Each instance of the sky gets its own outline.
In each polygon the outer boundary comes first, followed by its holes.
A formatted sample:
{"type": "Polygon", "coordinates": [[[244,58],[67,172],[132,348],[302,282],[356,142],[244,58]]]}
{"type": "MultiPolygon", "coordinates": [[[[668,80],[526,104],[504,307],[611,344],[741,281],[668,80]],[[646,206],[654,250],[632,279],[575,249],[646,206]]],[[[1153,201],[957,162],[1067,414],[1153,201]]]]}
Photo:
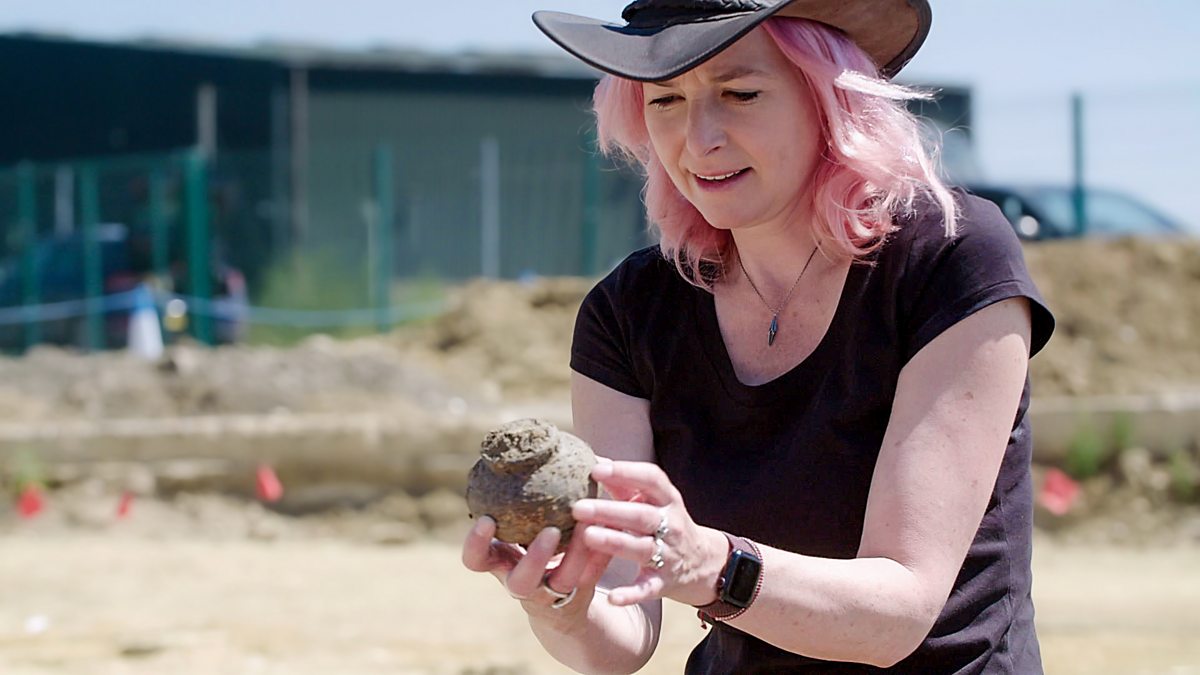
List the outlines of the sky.
{"type": "MultiPolygon", "coordinates": [[[[925,46],[902,74],[903,81],[970,86],[975,98],[974,135],[980,164],[986,178],[1001,182],[1065,182],[1071,178],[1070,94],[1077,91],[1083,96],[1086,175],[1091,183],[1128,191],[1200,231],[1200,219],[1191,196],[1200,177],[1195,161],[1200,149],[1200,0],[932,0],[934,24],[925,46]]],[[[624,2],[605,0],[210,0],[202,3],[156,0],[0,0],[0,32],[27,30],[59,32],[78,37],[117,40],[144,37],[173,37],[238,46],[273,40],[355,50],[381,46],[414,47],[435,51],[489,50],[555,52],[528,17],[539,8],[617,20],[624,2]]]]}

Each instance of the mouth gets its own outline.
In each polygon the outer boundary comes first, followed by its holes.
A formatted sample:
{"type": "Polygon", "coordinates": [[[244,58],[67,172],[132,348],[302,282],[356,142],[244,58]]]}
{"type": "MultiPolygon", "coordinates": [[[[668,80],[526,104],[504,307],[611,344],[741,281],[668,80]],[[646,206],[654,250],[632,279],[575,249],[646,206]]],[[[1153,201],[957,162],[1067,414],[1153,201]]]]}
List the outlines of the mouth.
{"type": "Polygon", "coordinates": [[[748,168],[744,168],[729,173],[713,175],[709,175],[693,174],[697,179],[706,183],[719,183],[730,180],[739,176],[749,170],[748,168]]]}
{"type": "Polygon", "coordinates": [[[693,173],[696,189],[706,192],[723,192],[733,189],[740,184],[743,178],[749,174],[750,168],[749,167],[726,173],[707,175],[693,173]]]}

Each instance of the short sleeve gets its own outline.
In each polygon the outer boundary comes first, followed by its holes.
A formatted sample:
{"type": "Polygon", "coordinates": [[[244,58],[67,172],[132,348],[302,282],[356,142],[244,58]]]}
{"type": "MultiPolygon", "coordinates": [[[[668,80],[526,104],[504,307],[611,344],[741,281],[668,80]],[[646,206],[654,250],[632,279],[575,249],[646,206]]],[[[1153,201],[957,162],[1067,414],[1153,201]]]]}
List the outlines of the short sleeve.
{"type": "Polygon", "coordinates": [[[946,237],[939,222],[914,222],[907,226],[921,230],[911,235],[911,246],[901,287],[902,303],[907,309],[903,318],[906,362],[946,329],[984,307],[1009,298],[1025,296],[1030,302],[1032,316],[1031,357],[1043,348],[1053,332],[1054,319],[1027,270],[1020,242],[1011,226],[993,203],[960,192],[961,216],[955,236],[946,237]]]}
{"type": "Polygon", "coordinates": [[[587,294],[577,315],[572,342],[570,366],[576,372],[620,392],[639,398],[650,398],[636,375],[628,328],[629,321],[622,308],[620,286],[622,271],[620,267],[599,283],[587,294]]]}

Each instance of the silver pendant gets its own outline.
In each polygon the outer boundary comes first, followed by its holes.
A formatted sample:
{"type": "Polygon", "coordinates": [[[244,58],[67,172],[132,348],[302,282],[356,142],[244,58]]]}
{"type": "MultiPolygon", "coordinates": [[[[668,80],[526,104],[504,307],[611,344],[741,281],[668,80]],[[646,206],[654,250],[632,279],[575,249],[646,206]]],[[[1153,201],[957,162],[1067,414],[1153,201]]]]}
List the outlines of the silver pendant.
{"type": "Polygon", "coordinates": [[[772,319],[769,329],[768,338],[768,346],[773,346],[778,330],[778,315],[776,314],[772,319]]]}

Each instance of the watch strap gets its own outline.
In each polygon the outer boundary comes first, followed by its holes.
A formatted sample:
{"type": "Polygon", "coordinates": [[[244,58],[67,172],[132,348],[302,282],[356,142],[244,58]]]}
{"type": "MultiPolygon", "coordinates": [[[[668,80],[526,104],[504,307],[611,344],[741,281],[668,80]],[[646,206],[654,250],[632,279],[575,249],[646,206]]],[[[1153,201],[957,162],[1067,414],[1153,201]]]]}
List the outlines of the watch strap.
{"type": "Polygon", "coordinates": [[[713,602],[697,608],[700,620],[705,623],[712,624],[735,619],[752,606],[761,588],[763,580],[762,561],[761,551],[753,541],[723,532],[730,544],[730,550],[725,567],[718,582],[717,593],[717,599],[713,602]],[[729,561],[735,551],[739,550],[751,554],[760,562],[760,569],[752,597],[745,607],[740,607],[724,600],[722,591],[724,586],[729,581],[725,578],[730,572],[729,561]]]}

